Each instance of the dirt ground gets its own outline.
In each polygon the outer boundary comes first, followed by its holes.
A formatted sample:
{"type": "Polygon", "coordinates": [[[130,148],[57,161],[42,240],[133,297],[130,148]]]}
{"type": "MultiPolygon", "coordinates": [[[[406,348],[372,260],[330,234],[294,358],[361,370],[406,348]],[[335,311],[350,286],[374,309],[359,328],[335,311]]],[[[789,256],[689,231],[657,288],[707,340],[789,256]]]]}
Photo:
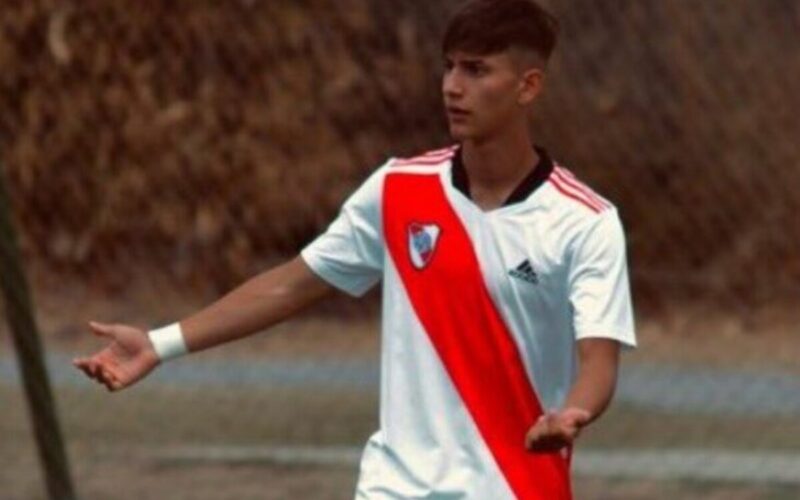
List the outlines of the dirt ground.
{"type": "MultiPolygon", "coordinates": [[[[352,500],[357,471],[350,468],[332,467],[293,467],[268,465],[204,466],[166,466],[140,461],[83,462],[74,469],[74,476],[80,498],[87,500],[99,499],[134,500],[144,499],[205,500],[352,500]]],[[[755,485],[652,481],[646,480],[613,480],[579,477],[574,479],[575,500],[794,500],[799,492],[791,488],[767,485],[755,485]]],[[[34,464],[26,460],[0,470],[0,484],[4,485],[0,497],[5,500],[37,500],[45,498],[34,464]]]]}
{"type": "MultiPolygon", "coordinates": [[[[349,466],[287,466],[267,462],[203,463],[166,460],[157,452],[170,444],[252,444],[255,439],[274,444],[329,445],[364,443],[364,433],[374,429],[375,401],[337,405],[338,397],[297,400],[269,399],[268,404],[255,405],[246,398],[218,394],[205,399],[175,392],[169,398],[144,391],[121,398],[104,399],[104,394],[82,391],[58,392],[74,479],[82,500],[184,499],[191,500],[339,500],[351,499],[358,471],[349,466]]],[[[720,427],[718,420],[690,418],[679,421],[658,415],[627,413],[620,407],[584,436],[584,443],[594,447],[627,445],[672,446],[705,443],[724,447],[734,435],[759,436],[749,446],[776,446],[779,434],[769,443],[760,431],[770,422],[730,423],[720,427]]],[[[796,488],[768,484],[700,482],[578,476],[574,478],[575,500],[796,500],[800,495],[796,488]]],[[[19,396],[0,391],[3,411],[0,417],[0,500],[37,500],[45,498],[26,413],[19,396]]],[[[783,435],[796,436],[796,431],[783,427],[783,435]]]]}
{"type": "MultiPolygon", "coordinates": [[[[309,394],[307,399],[297,389],[251,392],[244,398],[234,394],[173,390],[160,393],[137,389],[122,396],[74,388],[58,388],[57,394],[80,499],[292,499],[323,500],[352,498],[357,471],[347,467],[293,467],[265,464],[225,465],[171,465],[124,452],[126,446],[166,442],[246,443],[255,436],[273,444],[350,444],[363,442],[366,432],[373,430],[377,401],[359,394],[309,394]],[[122,446],[123,453],[105,454],[95,451],[96,444],[122,446]],[[154,437],[152,431],[166,422],[176,432],[154,437]],[[326,417],[309,422],[308,415],[326,417]]],[[[625,363],[666,363],[690,366],[752,368],[799,373],[800,348],[786,318],[766,318],[756,330],[733,315],[688,310],[667,320],[641,318],[638,325],[640,348],[626,355],[625,363]]],[[[726,448],[733,442],[745,447],[796,448],[796,423],[760,420],[723,422],[709,417],[678,418],[617,407],[584,438],[591,446],[610,447],[619,445],[684,446],[699,443],[726,448]],[[754,436],[752,441],[742,442],[741,436],[754,436]],[[763,430],[774,427],[774,434],[763,430]]],[[[105,299],[86,293],[37,294],[38,316],[47,351],[89,352],[101,345],[82,326],[87,319],[126,321],[143,325],[164,323],[187,313],[208,300],[184,297],[177,291],[152,289],[149,293],[105,299]]],[[[285,358],[377,359],[379,347],[379,320],[373,313],[340,317],[323,311],[279,326],[270,332],[199,355],[208,358],[285,358]]],[[[765,484],[687,482],[575,477],[577,500],[694,500],[793,500],[800,497],[796,489],[765,484]]],[[[35,500],[45,498],[24,407],[16,387],[0,388],[0,500],[35,500]]],[[[12,351],[9,336],[0,328],[0,353],[12,351]]]]}

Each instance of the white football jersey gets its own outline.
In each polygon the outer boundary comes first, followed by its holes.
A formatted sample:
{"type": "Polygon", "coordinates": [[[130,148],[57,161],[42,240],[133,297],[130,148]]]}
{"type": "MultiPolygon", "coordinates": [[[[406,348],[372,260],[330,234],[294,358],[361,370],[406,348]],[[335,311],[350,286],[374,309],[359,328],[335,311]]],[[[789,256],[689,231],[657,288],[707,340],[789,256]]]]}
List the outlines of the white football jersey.
{"type": "Polygon", "coordinates": [[[524,447],[525,434],[544,410],[562,407],[577,371],[575,340],[590,337],[612,338],[631,348],[635,343],[624,237],[616,209],[539,150],[540,163],[511,197],[509,204],[486,212],[469,200],[466,176],[457,146],[406,159],[392,159],[380,168],[348,199],[330,228],[302,251],[302,258],[314,272],[339,289],[359,297],[382,279],[383,291],[380,428],[368,441],[362,459],[356,499],[523,499],[558,500],[571,498],[568,453],[529,453],[524,447]]]}

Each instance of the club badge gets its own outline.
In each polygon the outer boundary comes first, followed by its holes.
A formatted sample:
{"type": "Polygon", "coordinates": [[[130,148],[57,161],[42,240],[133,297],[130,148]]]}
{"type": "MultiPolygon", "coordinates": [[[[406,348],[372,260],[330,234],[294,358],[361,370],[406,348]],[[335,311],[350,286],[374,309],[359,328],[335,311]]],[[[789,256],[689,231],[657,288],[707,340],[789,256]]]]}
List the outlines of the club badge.
{"type": "Polygon", "coordinates": [[[427,224],[411,223],[408,227],[408,239],[410,260],[415,268],[420,270],[426,267],[430,261],[435,250],[441,231],[437,225],[433,224],[427,224]]]}

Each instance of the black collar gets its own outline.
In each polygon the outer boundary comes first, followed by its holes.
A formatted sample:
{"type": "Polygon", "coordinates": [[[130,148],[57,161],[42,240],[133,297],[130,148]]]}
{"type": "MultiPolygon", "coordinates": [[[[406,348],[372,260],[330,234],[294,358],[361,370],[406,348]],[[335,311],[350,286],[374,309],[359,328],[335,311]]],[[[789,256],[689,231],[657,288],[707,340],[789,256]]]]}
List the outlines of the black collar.
{"type": "MultiPolygon", "coordinates": [[[[539,162],[511,193],[502,206],[506,206],[523,201],[526,199],[548,179],[554,167],[553,162],[544,148],[534,147],[539,156],[539,162]]],[[[452,160],[452,185],[467,197],[471,199],[470,195],[469,180],[462,159],[461,148],[458,148],[452,160]]]]}

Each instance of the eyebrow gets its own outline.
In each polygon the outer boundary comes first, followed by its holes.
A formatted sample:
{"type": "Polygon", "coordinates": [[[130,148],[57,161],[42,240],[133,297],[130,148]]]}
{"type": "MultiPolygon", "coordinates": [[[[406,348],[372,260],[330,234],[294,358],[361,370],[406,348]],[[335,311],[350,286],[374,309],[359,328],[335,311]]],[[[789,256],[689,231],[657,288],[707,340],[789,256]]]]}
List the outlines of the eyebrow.
{"type": "Polygon", "coordinates": [[[481,57],[468,57],[460,58],[457,62],[454,57],[450,56],[445,56],[444,59],[446,62],[462,64],[477,65],[488,65],[485,59],[481,57]]]}

